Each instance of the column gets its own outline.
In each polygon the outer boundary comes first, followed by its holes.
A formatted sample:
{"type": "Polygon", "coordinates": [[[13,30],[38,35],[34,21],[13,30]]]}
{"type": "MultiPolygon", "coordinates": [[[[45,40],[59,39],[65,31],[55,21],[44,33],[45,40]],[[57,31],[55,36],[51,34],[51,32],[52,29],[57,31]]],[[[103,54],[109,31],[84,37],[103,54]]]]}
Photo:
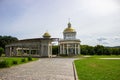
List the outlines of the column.
{"type": "Polygon", "coordinates": [[[49,47],[50,47],[49,51],[50,51],[49,57],[52,58],[52,44],[50,44],[49,47]]]}
{"type": "Polygon", "coordinates": [[[75,56],[76,54],[76,42],[75,44],[75,48],[74,46],[75,52],[75,56]]]}
{"type": "Polygon", "coordinates": [[[16,56],[18,56],[18,45],[16,48],[16,56]]]}
{"type": "Polygon", "coordinates": [[[37,51],[37,45],[36,43],[35,52],[36,56],[38,56],[37,51]]]}
{"type": "Polygon", "coordinates": [[[51,55],[51,46],[48,42],[48,44],[46,44],[47,46],[47,51],[48,49],[47,54],[47,55],[50,59],[51,55]]]}
{"type": "Polygon", "coordinates": [[[66,44],[67,46],[67,55],[69,55],[68,46],[68,44],[66,44]]]}
{"type": "Polygon", "coordinates": [[[21,55],[23,56],[24,51],[23,50],[23,45],[22,47],[22,51],[21,55]]]}
{"type": "Polygon", "coordinates": [[[13,54],[15,57],[17,53],[16,49],[16,46],[14,46],[13,49],[13,54]]]}
{"type": "Polygon", "coordinates": [[[40,47],[41,49],[40,43],[38,43],[37,48],[38,46],[37,52],[39,56],[41,56],[40,47]]]}
{"type": "Polygon", "coordinates": [[[80,45],[78,43],[78,54],[80,54],[80,45]]]}
{"type": "Polygon", "coordinates": [[[62,54],[62,47],[60,43],[60,54],[62,54]]]}
{"type": "Polygon", "coordinates": [[[10,47],[10,51],[9,55],[12,56],[12,47],[10,47]]]}
{"type": "Polygon", "coordinates": [[[29,55],[31,55],[31,48],[29,48],[29,55]]]}
{"type": "Polygon", "coordinates": [[[46,44],[47,49],[46,47],[47,52],[45,53],[47,53],[46,56],[50,57],[50,48],[49,44],[46,44]]]}
{"type": "Polygon", "coordinates": [[[64,54],[64,43],[63,46],[63,50],[62,54],[64,54]]]}
{"type": "Polygon", "coordinates": [[[6,47],[5,50],[5,56],[10,56],[10,47],[6,47]]]}

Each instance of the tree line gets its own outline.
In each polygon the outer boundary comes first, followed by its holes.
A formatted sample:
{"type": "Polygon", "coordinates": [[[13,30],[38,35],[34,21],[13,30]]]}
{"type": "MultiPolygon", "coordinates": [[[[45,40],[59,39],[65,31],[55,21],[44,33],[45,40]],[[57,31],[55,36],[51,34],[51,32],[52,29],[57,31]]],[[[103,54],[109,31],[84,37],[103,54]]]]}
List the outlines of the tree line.
{"type": "Polygon", "coordinates": [[[81,45],[81,54],[86,55],[120,55],[120,47],[105,47],[102,45],[91,46],[87,45],[81,45]]]}
{"type": "MultiPolygon", "coordinates": [[[[91,46],[87,45],[80,45],[80,47],[81,53],[79,54],[86,55],[120,55],[120,47],[119,46],[117,47],[105,47],[102,45],[91,46]]],[[[53,54],[58,54],[59,52],[59,46],[55,45],[57,46],[53,46],[52,51],[53,54]]]]}

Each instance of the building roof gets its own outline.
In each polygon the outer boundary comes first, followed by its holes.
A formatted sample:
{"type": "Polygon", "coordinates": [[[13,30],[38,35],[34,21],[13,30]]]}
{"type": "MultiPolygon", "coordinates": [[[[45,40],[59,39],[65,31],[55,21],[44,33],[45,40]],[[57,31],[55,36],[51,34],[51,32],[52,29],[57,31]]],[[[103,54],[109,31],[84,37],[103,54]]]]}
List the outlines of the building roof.
{"type": "Polygon", "coordinates": [[[59,38],[30,38],[32,39],[27,39],[19,40],[15,42],[11,43],[5,46],[7,47],[11,46],[15,46],[15,43],[17,46],[17,43],[21,43],[26,42],[24,43],[29,42],[40,42],[46,40],[55,41],[59,41],[59,38]]]}

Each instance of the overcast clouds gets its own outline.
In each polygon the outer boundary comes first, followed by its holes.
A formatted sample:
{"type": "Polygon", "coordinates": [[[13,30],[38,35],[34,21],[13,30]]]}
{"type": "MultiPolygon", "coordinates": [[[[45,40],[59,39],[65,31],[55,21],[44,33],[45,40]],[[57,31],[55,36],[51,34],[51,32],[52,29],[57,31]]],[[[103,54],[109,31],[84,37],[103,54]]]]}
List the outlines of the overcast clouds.
{"type": "Polygon", "coordinates": [[[52,35],[52,37],[62,38],[63,36],[62,31],[67,27],[68,19],[69,18],[71,18],[71,20],[70,20],[73,27],[74,28],[76,29],[77,33],[77,38],[79,38],[82,42],[82,44],[93,45],[101,44],[107,46],[120,46],[120,1],[118,0],[0,0],[0,35],[9,35],[17,37],[18,39],[35,38],[42,37],[43,33],[47,31],[52,35]]]}

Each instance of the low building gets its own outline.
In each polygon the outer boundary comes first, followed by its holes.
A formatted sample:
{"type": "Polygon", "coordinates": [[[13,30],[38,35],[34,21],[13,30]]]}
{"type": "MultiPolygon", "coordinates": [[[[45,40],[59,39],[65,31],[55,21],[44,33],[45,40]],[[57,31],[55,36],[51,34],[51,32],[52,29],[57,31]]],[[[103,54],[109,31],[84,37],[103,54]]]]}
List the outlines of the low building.
{"type": "Polygon", "coordinates": [[[52,57],[52,41],[56,40],[58,38],[51,38],[51,36],[47,31],[45,34],[44,32],[43,38],[39,38],[29,39],[20,40],[11,44],[7,45],[6,46],[6,56],[29,56],[30,55],[36,57],[52,57]]]}

